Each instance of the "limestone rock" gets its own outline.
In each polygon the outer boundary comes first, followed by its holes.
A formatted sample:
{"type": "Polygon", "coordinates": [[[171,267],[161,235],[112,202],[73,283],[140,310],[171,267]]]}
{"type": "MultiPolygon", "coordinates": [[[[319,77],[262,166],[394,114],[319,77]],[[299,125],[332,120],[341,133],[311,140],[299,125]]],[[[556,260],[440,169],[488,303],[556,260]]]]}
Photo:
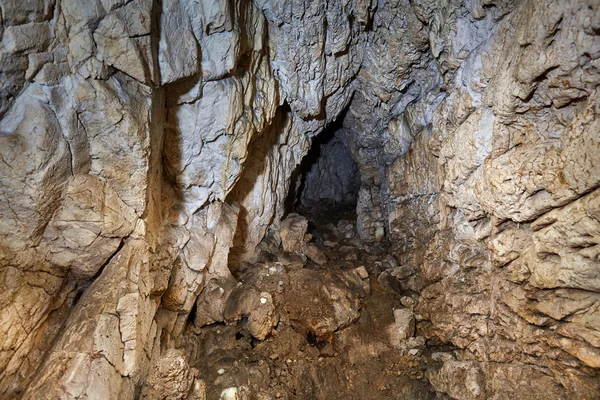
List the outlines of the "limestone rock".
{"type": "Polygon", "coordinates": [[[151,42],[151,11],[152,3],[147,0],[135,0],[122,6],[107,14],[100,22],[92,34],[97,47],[97,54],[99,59],[133,77],[140,82],[151,84],[155,78],[154,63],[152,59],[151,42]]]}
{"type": "Polygon", "coordinates": [[[517,363],[511,364],[504,364],[484,363],[480,366],[475,362],[446,360],[438,370],[427,371],[432,383],[437,389],[449,394],[452,398],[461,399],[477,399],[486,398],[489,393],[501,393],[507,398],[514,396],[519,396],[525,399],[538,399],[541,392],[553,398],[561,399],[566,397],[561,392],[560,386],[556,382],[544,375],[542,371],[534,366],[521,365],[517,363]],[[510,385],[502,389],[501,385],[509,385],[510,385]]]}
{"type": "Polygon", "coordinates": [[[198,39],[195,34],[199,30],[198,11],[196,3],[188,3],[177,0],[163,1],[160,16],[160,36],[158,58],[158,63],[162,85],[196,75],[200,69],[200,49],[198,45],[198,39]]]}
{"type": "Polygon", "coordinates": [[[78,175],[67,184],[62,204],[44,231],[44,238],[49,251],[47,256],[48,260],[70,271],[76,279],[86,279],[95,276],[99,269],[117,249],[123,238],[129,235],[133,231],[136,218],[135,212],[123,202],[111,188],[105,186],[98,178],[88,175],[78,175]]]}
{"type": "Polygon", "coordinates": [[[23,250],[26,246],[39,243],[44,228],[49,221],[53,213],[60,204],[60,193],[71,172],[71,163],[68,144],[61,133],[60,124],[55,115],[44,103],[44,89],[37,85],[32,85],[18,98],[10,112],[3,117],[0,151],[4,161],[0,167],[2,171],[2,178],[0,188],[3,198],[1,209],[0,235],[5,247],[23,250]]]}
{"type": "Polygon", "coordinates": [[[303,253],[311,260],[317,264],[322,265],[327,262],[327,257],[323,251],[314,243],[309,243],[304,246],[303,253]]]}
{"type": "Polygon", "coordinates": [[[175,400],[201,397],[194,389],[195,380],[194,371],[190,367],[186,358],[182,351],[175,349],[169,349],[157,360],[151,371],[151,374],[144,386],[141,396],[142,399],[164,399],[175,400]],[[188,396],[193,389],[195,397],[188,396]]]}
{"type": "MultiPolygon", "coordinates": [[[[249,328],[261,339],[276,323],[277,296],[289,290],[294,301],[282,305],[295,325],[324,339],[359,318],[360,294],[368,291],[361,271],[349,271],[338,281],[325,273],[303,269],[306,254],[324,260],[311,244],[305,245],[306,220],[293,214],[286,220],[286,197],[297,183],[297,169],[316,135],[327,126],[339,128],[306,185],[328,190],[304,192],[304,203],[321,198],[357,201],[355,228],[336,227],[344,239],[388,243],[400,266],[390,264],[383,283],[418,301],[402,301],[418,314],[418,335],[454,348],[453,355],[427,373],[434,388],[454,398],[595,398],[600,390],[598,380],[600,333],[598,311],[600,146],[599,142],[598,7],[594,1],[330,0],[324,2],[230,1],[136,0],[0,0],[0,332],[5,339],[0,348],[0,398],[135,398],[160,358],[178,340],[196,303],[198,324],[248,317],[249,328]],[[255,272],[254,289],[241,291],[235,298],[249,298],[245,306],[229,303],[236,273],[276,254],[280,246],[299,255],[279,258],[291,271],[255,272]]],[[[202,397],[201,383],[183,375],[182,386],[202,397]]],[[[245,397],[247,387],[228,385],[245,397]]]]}
{"type": "Polygon", "coordinates": [[[29,386],[23,397],[28,399],[56,397],[66,393],[74,397],[85,395],[95,395],[112,398],[132,390],[134,384],[124,377],[132,376],[141,384],[139,373],[148,367],[149,360],[147,355],[155,335],[153,319],[156,308],[149,296],[150,287],[146,285],[149,269],[147,260],[148,253],[142,240],[129,240],[111,260],[69,317],[63,333],[55,344],[54,349],[39,370],[39,378],[29,386]],[[61,364],[61,368],[54,367],[61,364]]]}
{"type": "Polygon", "coordinates": [[[533,244],[537,258],[530,268],[532,274],[530,281],[534,286],[542,288],[565,287],[588,290],[596,292],[600,291],[600,283],[597,271],[600,249],[600,191],[596,190],[563,208],[557,209],[544,215],[532,224],[533,233],[533,244]]]}
{"type": "Polygon", "coordinates": [[[223,390],[220,395],[219,400],[250,400],[250,391],[248,387],[243,385],[239,387],[231,387],[223,390]]]}
{"type": "Polygon", "coordinates": [[[222,322],[225,320],[224,313],[228,300],[237,282],[230,280],[224,280],[220,282],[216,279],[212,279],[205,284],[203,289],[196,302],[196,312],[194,316],[194,325],[199,328],[203,326],[217,322],[222,322]]]}
{"type": "Polygon", "coordinates": [[[231,294],[227,300],[227,304],[223,313],[224,319],[228,322],[236,322],[240,320],[244,317],[248,317],[248,328],[253,337],[259,340],[264,340],[278,323],[279,319],[275,309],[271,295],[266,292],[260,292],[253,287],[246,285],[239,285],[231,294]]]}
{"type": "Polygon", "coordinates": [[[389,330],[390,342],[393,347],[400,348],[404,348],[408,346],[409,339],[413,337],[415,330],[415,321],[413,312],[409,309],[405,308],[394,309],[394,323],[388,328],[389,330]]]}
{"type": "Polygon", "coordinates": [[[487,394],[485,390],[485,381],[482,372],[476,363],[453,361],[446,361],[440,370],[435,372],[429,377],[433,384],[449,394],[452,398],[469,400],[486,398],[487,394]]]}
{"type": "Polygon", "coordinates": [[[300,253],[302,253],[304,249],[304,238],[308,225],[307,219],[297,214],[291,214],[281,222],[280,233],[282,241],[282,246],[285,251],[300,253]]]}

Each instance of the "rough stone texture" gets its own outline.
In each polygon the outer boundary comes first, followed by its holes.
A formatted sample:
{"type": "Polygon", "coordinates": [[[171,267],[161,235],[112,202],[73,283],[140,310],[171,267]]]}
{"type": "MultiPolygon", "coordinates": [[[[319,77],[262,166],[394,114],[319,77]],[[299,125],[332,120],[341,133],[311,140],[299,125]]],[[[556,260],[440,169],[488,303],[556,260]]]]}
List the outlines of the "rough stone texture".
{"type": "Polygon", "coordinates": [[[265,236],[278,233],[279,221],[285,216],[285,204],[292,175],[309,146],[309,138],[299,132],[311,133],[307,129],[316,129],[312,124],[302,123],[295,119],[290,118],[286,111],[280,108],[270,128],[265,133],[250,144],[249,154],[253,155],[247,162],[238,182],[229,196],[230,200],[240,203],[241,209],[241,217],[239,221],[232,253],[233,267],[237,266],[242,261],[257,261],[257,247],[265,236]]]}
{"type": "Polygon", "coordinates": [[[234,290],[229,297],[224,312],[224,318],[228,323],[236,322],[245,317],[248,319],[248,329],[252,336],[259,340],[264,340],[271,332],[273,328],[277,325],[278,319],[271,295],[267,292],[261,292],[252,287],[241,285],[234,290]]]}
{"type": "Polygon", "coordinates": [[[598,394],[598,347],[596,326],[583,321],[597,320],[594,302],[597,295],[596,277],[599,266],[596,253],[597,207],[593,205],[598,185],[598,141],[592,115],[598,112],[596,58],[600,40],[590,27],[599,7],[586,2],[500,2],[488,10],[466,4],[454,15],[433,3],[418,9],[419,19],[438,26],[430,38],[439,51],[433,52],[450,92],[433,114],[433,136],[407,156],[409,160],[418,156],[426,168],[436,156],[439,183],[428,183],[414,170],[397,183],[410,182],[410,187],[437,201],[431,205],[416,205],[428,197],[398,205],[400,215],[408,212],[418,216],[410,229],[399,226],[398,232],[406,232],[406,242],[399,245],[401,260],[420,266],[421,294],[416,311],[424,320],[417,325],[428,336],[456,346],[458,360],[445,364],[430,376],[435,387],[456,399],[522,396],[536,398],[592,398],[598,394]],[[528,387],[537,388],[522,394],[514,376],[527,376],[528,387]],[[476,42],[463,47],[466,39],[476,42]]]}
{"type": "Polygon", "coordinates": [[[188,358],[181,350],[173,349],[169,349],[158,359],[152,369],[151,375],[147,380],[143,388],[140,398],[149,400],[153,399],[176,400],[184,399],[205,400],[205,384],[200,380],[195,380],[195,371],[189,365],[188,358]]]}
{"type": "Polygon", "coordinates": [[[301,207],[308,209],[323,200],[335,206],[356,204],[358,191],[360,186],[360,177],[358,169],[351,155],[343,142],[334,132],[330,135],[324,132],[320,135],[327,135],[324,142],[315,140],[309,152],[302,163],[302,168],[306,170],[303,175],[299,188],[301,192],[298,199],[301,207]],[[307,159],[311,165],[305,166],[307,159]]]}
{"type": "Polygon", "coordinates": [[[310,332],[320,339],[327,339],[337,330],[347,326],[359,317],[360,297],[364,295],[362,280],[358,272],[354,270],[336,275],[326,272],[314,271],[303,269],[289,273],[290,285],[287,289],[288,295],[285,306],[290,321],[301,331],[310,332]],[[303,295],[309,285],[320,287],[320,290],[313,290],[313,296],[303,295]]]}
{"type": "Polygon", "coordinates": [[[284,251],[299,253],[303,251],[305,244],[304,239],[308,225],[308,220],[304,217],[297,214],[291,214],[281,222],[280,233],[282,245],[284,251]]]}
{"type": "MultiPolygon", "coordinates": [[[[257,261],[264,237],[277,245],[288,192],[313,137],[341,116],[340,139],[360,171],[356,231],[363,241],[391,240],[400,269],[389,272],[399,288],[416,296],[417,333],[455,348],[454,357],[427,372],[436,389],[458,399],[513,398],[526,391],[542,398],[595,398],[600,391],[600,331],[598,309],[600,290],[600,173],[599,110],[600,8],[595,0],[427,0],[237,1],[1,0],[0,5],[0,199],[0,398],[134,398],[162,353],[177,345],[194,305],[212,307],[212,281],[224,284],[243,263],[257,261]],[[521,375],[536,389],[521,390],[521,375]]],[[[303,322],[320,336],[346,325],[358,317],[353,296],[340,306],[331,295],[323,298],[340,312],[325,329],[303,322]]],[[[269,309],[252,320],[261,339],[276,321],[269,309]]],[[[224,306],[203,310],[206,322],[225,319],[224,306]]],[[[303,252],[303,236],[286,250],[303,252]]],[[[245,308],[232,313],[231,321],[249,313],[245,308]]]]}
{"type": "Polygon", "coordinates": [[[89,175],[79,175],[69,182],[66,188],[61,206],[44,231],[44,237],[48,252],[46,256],[49,261],[69,271],[75,279],[84,279],[93,277],[120,245],[122,238],[128,236],[133,230],[136,217],[134,211],[125,204],[111,188],[105,186],[97,177],[89,175]]]}
{"type": "Polygon", "coordinates": [[[304,246],[303,253],[311,260],[317,264],[321,265],[327,262],[327,257],[324,253],[318,246],[313,243],[309,243],[304,246]]]}
{"type": "Polygon", "coordinates": [[[156,331],[156,323],[152,321],[156,305],[150,296],[153,288],[148,272],[148,255],[144,241],[131,238],[104,269],[101,274],[84,294],[69,317],[63,332],[38,372],[37,378],[29,387],[23,397],[33,399],[66,396],[71,398],[88,397],[112,398],[132,396],[148,368],[150,351],[156,331]]]}
{"type": "Polygon", "coordinates": [[[399,348],[407,347],[409,339],[414,335],[415,327],[415,322],[413,312],[409,309],[402,308],[394,310],[394,323],[389,328],[390,342],[394,347],[399,348]]]}

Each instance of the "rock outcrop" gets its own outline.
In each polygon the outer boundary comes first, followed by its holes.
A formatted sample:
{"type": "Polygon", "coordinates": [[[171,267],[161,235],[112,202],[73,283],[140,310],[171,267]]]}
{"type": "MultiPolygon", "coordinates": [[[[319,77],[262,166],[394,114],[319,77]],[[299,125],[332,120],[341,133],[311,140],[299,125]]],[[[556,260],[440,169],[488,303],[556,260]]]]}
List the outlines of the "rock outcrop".
{"type": "MultiPolygon", "coordinates": [[[[323,285],[324,313],[333,315],[327,327],[313,326],[300,311],[292,318],[319,337],[357,321],[364,277],[354,270],[344,282],[328,282],[327,272],[302,269],[307,257],[324,266],[323,246],[305,242],[306,220],[285,221],[288,193],[296,189],[299,167],[313,140],[326,126],[339,125],[334,143],[322,149],[353,157],[339,165],[344,184],[318,196],[303,195],[304,205],[325,198],[356,203],[356,233],[362,242],[391,246],[395,265],[380,280],[406,296],[416,322],[416,334],[453,351],[428,366],[427,377],[436,390],[457,399],[516,398],[591,399],[600,394],[600,5],[597,0],[335,0],[319,1],[131,0],[0,0],[0,337],[0,398],[12,399],[161,397],[172,386],[173,398],[205,395],[179,348],[187,331],[218,322],[234,324],[246,319],[255,338],[263,341],[279,323],[271,296],[278,288],[238,287],[239,275],[259,266],[266,247],[285,250],[295,283],[323,285]],[[166,378],[175,363],[185,370],[166,378]]],[[[332,175],[310,179],[305,191],[331,184],[332,175]]],[[[339,155],[330,154],[316,165],[334,169],[339,155]]]]}

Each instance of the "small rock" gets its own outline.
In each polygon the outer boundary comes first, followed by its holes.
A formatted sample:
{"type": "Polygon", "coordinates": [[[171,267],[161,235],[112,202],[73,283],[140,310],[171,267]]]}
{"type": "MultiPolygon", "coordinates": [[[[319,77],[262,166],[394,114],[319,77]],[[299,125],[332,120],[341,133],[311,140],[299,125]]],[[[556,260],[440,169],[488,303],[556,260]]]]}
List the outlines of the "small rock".
{"type": "Polygon", "coordinates": [[[400,300],[400,301],[403,306],[412,310],[416,304],[416,301],[412,298],[408,296],[403,296],[400,300]]]}
{"type": "Polygon", "coordinates": [[[408,348],[415,349],[422,349],[424,348],[426,343],[426,339],[422,336],[416,336],[418,337],[413,337],[409,338],[408,343],[408,348]]]}
{"type": "Polygon", "coordinates": [[[283,264],[279,262],[276,262],[269,266],[268,267],[268,274],[271,275],[281,274],[281,273],[285,272],[285,270],[283,264]]]}
{"type": "Polygon", "coordinates": [[[342,221],[339,221],[336,229],[339,235],[345,238],[346,239],[350,239],[355,236],[355,231],[354,226],[351,222],[344,220],[340,220],[342,221]]]}
{"type": "Polygon", "coordinates": [[[238,389],[235,387],[232,387],[225,389],[221,392],[220,399],[221,400],[238,400],[239,396],[238,395],[238,389]]]}
{"type": "Polygon", "coordinates": [[[297,214],[292,213],[280,223],[280,234],[282,242],[282,246],[285,251],[300,253],[304,246],[304,239],[308,225],[307,219],[297,214]]]}
{"type": "Polygon", "coordinates": [[[404,308],[394,309],[394,318],[395,322],[389,327],[390,342],[393,347],[398,348],[405,348],[407,344],[408,339],[414,335],[415,325],[414,313],[409,309],[404,308]]]}
{"type": "Polygon", "coordinates": [[[432,360],[440,362],[444,362],[454,360],[455,358],[453,354],[448,352],[433,352],[431,356],[432,360]]]}
{"type": "Polygon", "coordinates": [[[337,246],[338,244],[337,242],[329,241],[330,240],[326,240],[323,242],[323,246],[332,248],[337,246]]]}
{"type": "Polygon", "coordinates": [[[372,270],[375,271],[375,274],[378,275],[383,271],[383,266],[381,262],[379,261],[374,261],[372,266],[372,270]]]}
{"type": "Polygon", "coordinates": [[[319,247],[314,244],[309,243],[305,245],[304,251],[305,255],[314,262],[319,265],[324,265],[327,261],[327,257],[324,253],[319,247]]]}
{"type": "Polygon", "coordinates": [[[408,352],[408,354],[412,356],[416,356],[420,354],[421,352],[421,350],[417,349],[410,349],[408,352]]]}
{"type": "Polygon", "coordinates": [[[325,227],[327,229],[333,232],[336,232],[337,230],[336,226],[332,223],[328,223],[325,227]]]}
{"type": "Polygon", "coordinates": [[[400,293],[401,291],[400,285],[398,279],[395,278],[391,275],[390,270],[384,270],[379,276],[377,279],[380,284],[386,288],[393,291],[400,293]]]}
{"type": "Polygon", "coordinates": [[[369,276],[368,272],[364,266],[362,266],[357,268],[356,267],[355,271],[357,274],[362,280],[362,286],[363,290],[366,294],[370,294],[371,290],[369,276]]]}
{"type": "Polygon", "coordinates": [[[398,268],[398,264],[396,260],[393,256],[388,254],[384,260],[382,260],[382,265],[384,269],[391,269],[398,268]]]}
{"type": "Polygon", "coordinates": [[[414,268],[412,266],[404,265],[402,266],[394,267],[390,269],[390,273],[394,278],[399,279],[404,279],[412,275],[416,272],[414,268]]]}
{"type": "Polygon", "coordinates": [[[355,269],[356,273],[357,272],[361,279],[366,279],[370,276],[369,275],[365,267],[363,266],[361,266],[355,269]]]}
{"type": "Polygon", "coordinates": [[[206,384],[203,380],[199,379],[195,379],[192,389],[191,396],[188,398],[191,400],[206,400],[206,384]]]}
{"type": "Polygon", "coordinates": [[[358,258],[357,254],[352,253],[345,256],[345,261],[357,261],[358,259],[358,258]]]}
{"type": "Polygon", "coordinates": [[[212,279],[208,281],[196,301],[196,310],[194,324],[197,328],[216,322],[223,322],[223,313],[228,298],[237,283],[232,279],[220,279],[212,279]]]}
{"type": "Polygon", "coordinates": [[[323,357],[331,357],[335,356],[335,350],[331,343],[327,342],[326,342],[324,346],[320,349],[320,356],[323,357]]]}
{"type": "Polygon", "coordinates": [[[272,331],[278,322],[278,315],[275,310],[272,297],[268,292],[260,292],[249,284],[234,290],[229,297],[223,314],[225,321],[229,323],[240,321],[242,318],[247,317],[248,325],[248,329],[253,337],[259,340],[264,340],[272,331]]]}

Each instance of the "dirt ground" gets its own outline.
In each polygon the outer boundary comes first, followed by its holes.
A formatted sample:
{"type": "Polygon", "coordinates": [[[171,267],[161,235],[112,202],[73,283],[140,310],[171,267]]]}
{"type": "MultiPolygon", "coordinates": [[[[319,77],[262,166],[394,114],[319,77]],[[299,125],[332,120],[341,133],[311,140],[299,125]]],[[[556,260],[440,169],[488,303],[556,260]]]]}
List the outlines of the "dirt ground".
{"type": "Polygon", "coordinates": [[[200,378],[206,383],[206,399],[227,399],[227,388],[236,388],[236,399],[357,399],[439,399],[424,376],[431,359],[423,338],[412,340],[412,346],[392,346],[389,327],[394,324],[394,309],[410,305],[410,293],[404,293],[389,279],[378,279],[393,261],[382,245],[364,245],[359,242],[353,224],[353,212],[338,211],[309,215],[308,240],[322,250],[328,260],[320,265],[304,257],[284,252],[263,252],[259,263],[236,272],[239,282],[265,282],[272,277],[267,273],[258,280],[252,271],[284,266],[278,277],[279,289],[273,291],[273,301],[279,315],[279,322],[265,340],[256,340],[248,330],[248,319],[244,318],[234,324],[218,323],[187,331],[185,345],[191,356],[191,365],[198,369],[200,378]],[[369,276],[361,280],[353,275],[358,267],[364,267],[369,276]]]}

